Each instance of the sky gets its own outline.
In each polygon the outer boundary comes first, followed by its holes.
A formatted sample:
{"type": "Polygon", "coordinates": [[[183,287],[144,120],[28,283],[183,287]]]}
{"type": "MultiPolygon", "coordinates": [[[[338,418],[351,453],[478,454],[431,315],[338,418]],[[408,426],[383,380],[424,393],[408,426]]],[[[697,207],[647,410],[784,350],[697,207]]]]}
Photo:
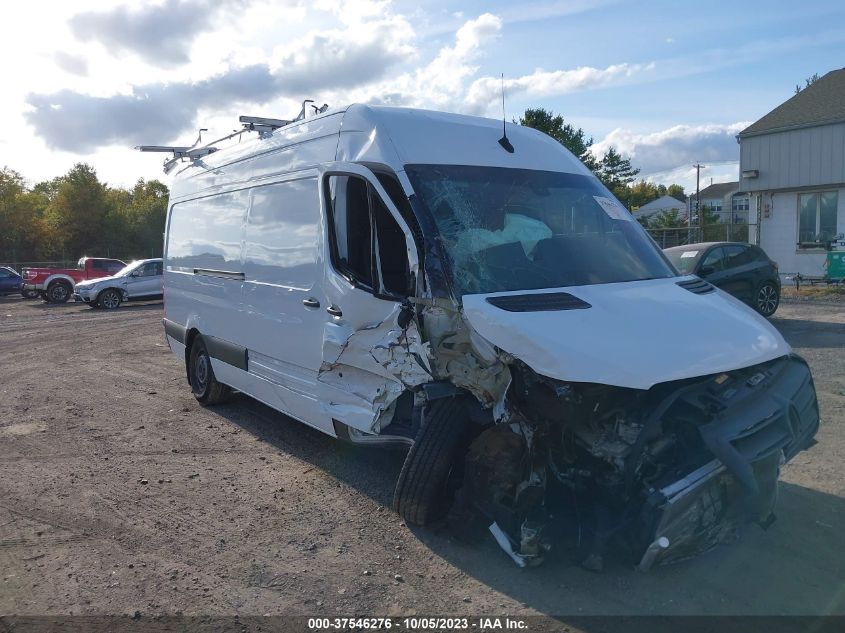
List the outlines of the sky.
{"type": "Polygon", "coordinates": [[[456,0],[172,0],[121,2],[97,0],[29,1],[0,4],[0,44],[3,97],[0,102],[0,165],[20,171],[31,184],[63,174],[77,162],[88,162],[110,186],[131,186],[138,178],[167,180],[161,169],[162,155],[134,152],[137,144],[192,145],[201,126],[208,141],[236,129],[239,114],[294,118],[304,98],[336,107],[355,102],[419,107],[501,118],[501,74],[504,78],[507,119],[518,118],[528,107],[544,107],[592,136],[598,154],[613,146],[632,161],[646,180],[695,188],[695,162],[703,163],[702,185],[738,179],[736,133],[793,95],[805,78],[845,66],[845,5],[840,0],[707,2],[592,0],[480,1],[456,0]]]}

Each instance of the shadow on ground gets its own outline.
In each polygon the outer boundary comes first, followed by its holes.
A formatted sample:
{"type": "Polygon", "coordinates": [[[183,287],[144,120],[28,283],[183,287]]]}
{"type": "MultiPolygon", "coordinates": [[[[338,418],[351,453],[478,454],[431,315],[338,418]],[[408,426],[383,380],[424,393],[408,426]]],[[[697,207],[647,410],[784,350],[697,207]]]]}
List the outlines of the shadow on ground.
{"type": "Polygon", "coordinates": [[[775,318],[771,321],[793,347],[800,348],[830,348],[845,349],[845,323],[804,319],[781,319],[775,318]]]}

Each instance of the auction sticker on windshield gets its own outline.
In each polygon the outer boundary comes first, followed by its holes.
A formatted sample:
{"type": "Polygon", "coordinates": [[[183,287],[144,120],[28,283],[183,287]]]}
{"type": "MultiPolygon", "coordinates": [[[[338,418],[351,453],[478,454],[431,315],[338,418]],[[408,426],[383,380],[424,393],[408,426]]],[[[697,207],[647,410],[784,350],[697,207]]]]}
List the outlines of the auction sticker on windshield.
{"type": "Polygon", "coordinates": [[[699,251],[695,250],[696,251],[686,251],[681,254],[681,258],[692,258],[696,257],[699,251]]]}
{"type": "Polygon", "coordinates": [[[593,196],[593,197],[611,219],[632,221],[634,219],[628,211],[614,200],[601,196],[593,196]]]}

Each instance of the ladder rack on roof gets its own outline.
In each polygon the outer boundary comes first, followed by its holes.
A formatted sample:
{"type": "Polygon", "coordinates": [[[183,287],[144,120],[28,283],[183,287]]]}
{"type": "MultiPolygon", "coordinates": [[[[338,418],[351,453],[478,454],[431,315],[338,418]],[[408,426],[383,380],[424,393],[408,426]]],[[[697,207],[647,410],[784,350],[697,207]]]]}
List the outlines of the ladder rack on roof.
{"type": "MultiPolygon", "coordinates": [[[[258,132],[260,138],[265,138],[271,135],[276,130],[305,119],[306,108],[309,103],[313,104],[313,100],[308,99],[303,102],[301,111],[295,119],[289,120],[250,116],[243,115],[238,118],[243,128],[200,147],[195,146],[200,142],[202,130],[194,146],[172,146],[146,145],[136,146],[135,149],[142,152],[150,152],[171,153],[172,157],[164,162],[164,171],[167,175],[176,165],[184,159],[195,161],[219,150],[215,144],[241,135],[246,132],[258,132]]],[[[316,114],[324,113],[329,106],[325,104],[321,107],[311,106],[316,114]]]]}

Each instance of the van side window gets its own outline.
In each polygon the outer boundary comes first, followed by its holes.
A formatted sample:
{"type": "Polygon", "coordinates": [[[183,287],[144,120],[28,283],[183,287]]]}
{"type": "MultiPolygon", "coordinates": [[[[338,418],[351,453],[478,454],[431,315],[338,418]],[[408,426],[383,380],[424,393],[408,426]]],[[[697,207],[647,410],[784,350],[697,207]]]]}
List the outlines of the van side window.
{"type": "Polygon", "coordinates": [[[246,281],[255,281],[299,289],[309,289],[317,282],[318,234],[320,213],[317,178],[304,178],[254,188],[252,192],[252,199],[248,216],[244,260],[246,281]]]}
{"type": "Polygon", "coordinates": [[[352,176],[331,176],[328,180],[329,217],[332,263],[340,273],[378,294],[382,293],[404,297],[408,293],[409,269],[404,231],[390,214],[384,203],[364,179],[352,176]]]}
{"type": "Polygon", "coordinates": [[[368,288],[373,289],[371,226],[369,215],[368,187],[366,181],[359,178],[346,176],[332,176],[329,180],[331,223],[333,230],[332,246],[334,263],[339,272],[351,277],[368,288]]]}
{"type": "Polygon", "coordinates": [[[201,268],[226,271],[237,271],[241,269],[241,256],[244,220],[249,202],[249,190],[239,190],[175,204],[171,209],[168,230],[167,249],[168,267],[192,269],[201,268]]]}

